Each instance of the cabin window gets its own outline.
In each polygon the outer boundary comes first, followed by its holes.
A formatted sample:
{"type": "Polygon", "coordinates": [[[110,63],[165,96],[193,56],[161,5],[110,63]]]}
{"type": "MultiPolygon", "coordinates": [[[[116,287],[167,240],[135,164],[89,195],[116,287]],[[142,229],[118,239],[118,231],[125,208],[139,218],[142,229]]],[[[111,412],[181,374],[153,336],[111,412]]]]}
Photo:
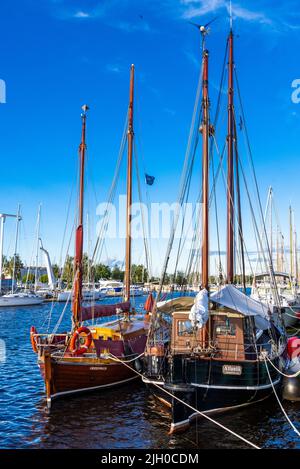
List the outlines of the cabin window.
{"type": "Polygon", "coordinates": [[[178,336],[182,337],[183,336],[188,336],[193,334],[193,330],[192,326],[191,321],[187,320],[179,320],[177,323],[177,332],[178,336]]]}
{"type": "Polygon", "coordinates": [[[231,323],[228,317],[223,321],[217,321],[215,324],[215,331],[216,335],[235,336],[236,334],[236,325],[231,323]]]}

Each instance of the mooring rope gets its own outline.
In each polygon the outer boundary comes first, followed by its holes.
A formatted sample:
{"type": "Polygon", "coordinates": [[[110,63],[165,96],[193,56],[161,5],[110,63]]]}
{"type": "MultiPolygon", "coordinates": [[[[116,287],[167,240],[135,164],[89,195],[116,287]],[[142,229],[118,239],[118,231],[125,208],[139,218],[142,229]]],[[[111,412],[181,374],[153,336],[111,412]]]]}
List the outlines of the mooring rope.
{"type": "Polygon", "coordinates": [[[110,353],[108,354],[109,356],[113,361],[119,361],[125,364],[126,363],[131,363],[140,358],[143,356],[144,356],[144,352],[142,353],[141,354],[137,356],[132,359],[128,360],[122,360],[118,358],[119,357],[116,357],[110,353]],[[115,359],[117,358],[117,360],[115,359]]]}
{"type": "Polygon", "coordinates": [[[277,394],[272,380],[270,374],[265,356],[263,356],[267,372],[271,385],[277,401],[286,419],[291,426],[295,433],[299,436],[300,436],[300,433],[294,425],[288,416],[280,401],[280,400],[277,394]]]}
{"type": "Polygon", "coordinates": [[[297,372],[293,374],[289,375],[288,375],[284,373],[276,367],[273,363],[269,358],[270,357],[266,356],[267,359],[276,371],[282,375],[283,377],[290,378],[294,378],[300,375],[300,370],[297,372]]]}
{"type": "MultiPolygon", "coordinates": [[[[221,428],[252,447],[256,449],[262,449],[256,445],[242,436],[231,430],[227,427],[218,422],[210,417],[189,404],[179,398],[173,394],[162,387],[155,383],[152,383],[153,385],[179,402],[189,408],[194,412],[200,415],[221,428]]],[[[139,372],[121,360],[117,357],[111,354],[112,358],[122,363],[142,378],[143,378],[143,374],[139,372]]]]}

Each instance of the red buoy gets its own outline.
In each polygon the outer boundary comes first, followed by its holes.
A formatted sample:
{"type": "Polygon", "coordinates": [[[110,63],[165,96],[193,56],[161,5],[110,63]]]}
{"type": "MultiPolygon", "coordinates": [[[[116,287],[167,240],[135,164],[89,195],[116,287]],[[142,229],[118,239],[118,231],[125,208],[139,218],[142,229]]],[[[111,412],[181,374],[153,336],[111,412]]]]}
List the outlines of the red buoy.
{"type": "Polygon", "coordinates": [[[287,346],[287,353],[290,359],[293,359],[299,356],[300,356],[300,338],[296,337],[291,337],[288,339],[287,346]]]}

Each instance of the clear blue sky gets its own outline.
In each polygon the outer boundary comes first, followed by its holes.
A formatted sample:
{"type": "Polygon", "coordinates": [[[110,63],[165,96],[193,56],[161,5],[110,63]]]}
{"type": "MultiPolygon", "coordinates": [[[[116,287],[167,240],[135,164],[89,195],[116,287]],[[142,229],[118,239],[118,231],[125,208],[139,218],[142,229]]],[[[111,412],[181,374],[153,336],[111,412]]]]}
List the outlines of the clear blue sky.
{"type": "MultiPolygon", "coordinates": [[[[136,130],[142,141],[143,157],[147,171],[157,177],[150,193],[151,201],[175,201],[192,111],[199,70],[199,38],[196,30],[188,24],[189,19],[203,22],[216,16],[207,45],[210,50],[210,73],[212,106],[216,96],[215,88],[219,81],[228,26],[227,2],[220,0],[127,0],[17,0],[3,3],[1,7],[0,50],[1,63],[0,78],[6,81],[8,102],[0,105],[1,178],[0,191],[0,211],[14,212],[18,203],[22,205],[25,229],[21,242],[23,256],[29,258],[38,203],[43,205],[42,237],[53,258],[58,260],[70,191],[76,180],[77,151],[80,133],[80,106],[87,102],[91,108],[88,123],[88,176],[94,185],[98,201],[104,201],[111,182],[123,128],[128,96],[129,65],[135,62],[137,103],[136,130]]],[[[300,106],[291,102],[292,81],[300,77],[300,24],[299,1],[233,1],[236,42],[235,59],[242,91],[257,172],[263,201],[270,183],[274,189],[283,224],[287,224],[289,201],[294,205],[296,222],[300,226],[299,192],[300,122],[300,106]]],[[[88,206],[94,219],[95,202],[94,189],[89,189],[88,206]]],[[[7,225],[6,251],[14,227],[10,221],[7,225]]],[[[123,258],[117,247],[112,247],[111,256],[123,258]]],[[[154,261],[158,265],[164,249],[159,253],[154,261]]]]}

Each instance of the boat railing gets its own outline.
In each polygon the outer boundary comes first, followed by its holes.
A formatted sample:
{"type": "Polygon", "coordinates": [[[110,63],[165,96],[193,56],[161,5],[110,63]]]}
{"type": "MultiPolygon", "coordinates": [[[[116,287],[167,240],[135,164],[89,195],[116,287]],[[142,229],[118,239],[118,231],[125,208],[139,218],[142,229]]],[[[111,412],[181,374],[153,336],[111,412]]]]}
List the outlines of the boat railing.
{"type": "Polygon", "coordinates": [[[261,343],[257,344],[253,343],[241,343],[235,342],[231,343],[229,340],[221,340],[219,339],[212,342],[211,346],[215,353],[216,357],[222,356],[227,358],[231,357],[235,360],[242,359],[250,360],[254,360],[262,359],[263,355],[267,352],[269,355],[273,352],[271,343],[269,342],[261,343]]]}

